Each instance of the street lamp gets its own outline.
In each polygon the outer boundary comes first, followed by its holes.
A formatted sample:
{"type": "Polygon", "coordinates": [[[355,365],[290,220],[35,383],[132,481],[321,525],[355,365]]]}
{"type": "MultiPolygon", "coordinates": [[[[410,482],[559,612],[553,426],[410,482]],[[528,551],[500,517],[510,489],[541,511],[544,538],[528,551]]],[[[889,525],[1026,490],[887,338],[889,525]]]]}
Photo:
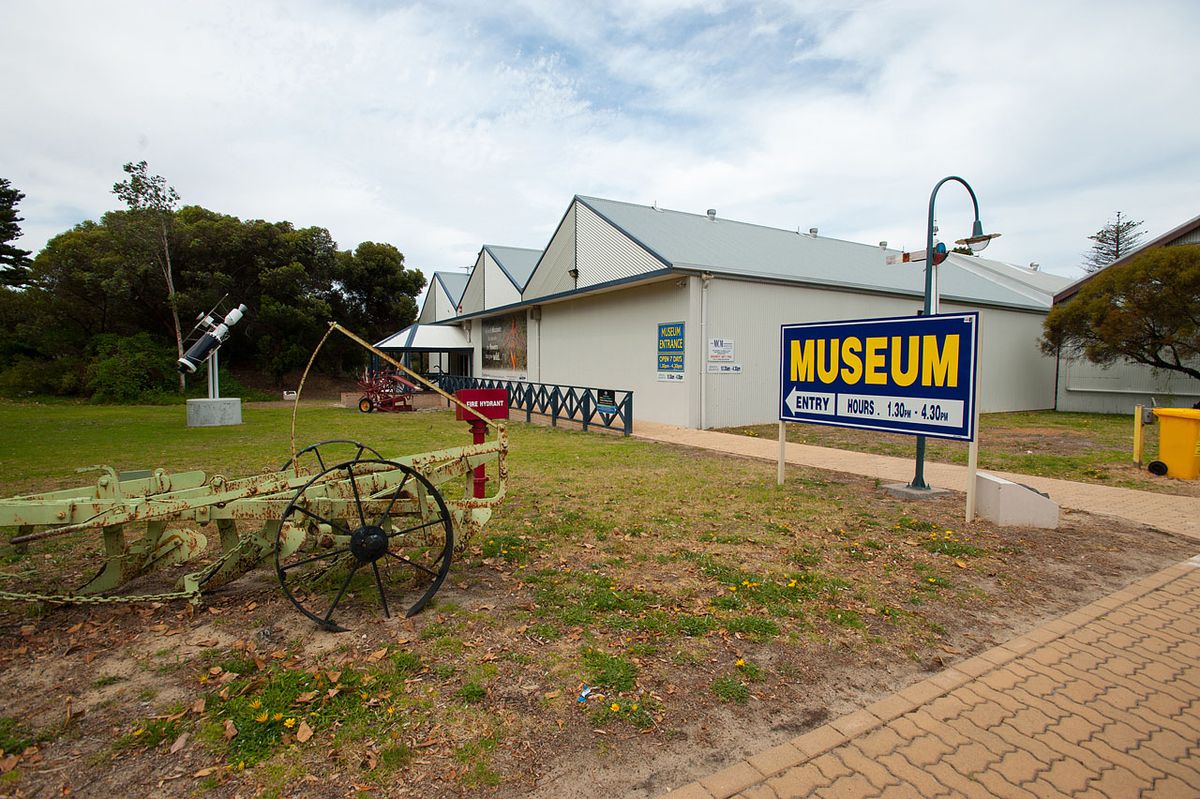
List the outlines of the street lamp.
{"type": "MultiPolygon", "coordinates": [[[[957,176],[948,176],[939,181],[934,187],[930,197],[927,230],[927,242],[925,262],[924,316],[938,314],[938,292],[936,288],[936,265],[946,258],[943,244],[936,263],[934,238],[935,228],[935,202],[937,194],[942,185],[950,181],[956,181],[965,187],[971,198],[974,210],[974,220],[971,237],[957,240],[956,244],[970,247],[974,251],[981,251],[1000,233],[984,234],[979,215],[979,205],[974,191],[965,180],[957,176]]],[[[924,466],[926,439],[925,435],[918,435],[916,444],[915,475],[908,488],[920,490],[931,490],[924,477],[924,466]]]]}

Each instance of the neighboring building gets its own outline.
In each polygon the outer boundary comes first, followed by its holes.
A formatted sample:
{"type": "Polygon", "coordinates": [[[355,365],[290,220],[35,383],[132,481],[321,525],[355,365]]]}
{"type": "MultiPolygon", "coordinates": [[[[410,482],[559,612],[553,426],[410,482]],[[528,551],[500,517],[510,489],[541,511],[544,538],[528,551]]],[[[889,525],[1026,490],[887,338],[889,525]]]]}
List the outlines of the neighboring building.
{"type": "MultiPolygon", "coordinates": [[[[504,265],[504,248],[484,247],[464,293],[457,322],[471,343],[471,375],[633,391],[635,418],[703,428],[770,422],[778,418],[780,326],[784,323],[915,315],[923,299],[923,264],[887,265],[894,250],[725,219],[589,197],[576,196],[521,286],[520,275],[504,265]],[[659,326],[671,328],[684,356],[678,372],[659,372],[659,326]]],[[[952,255],[938,268],[942,312],[981,311],[981,409],[987,411],[1047,408],[1053,404],[1055,361],[1040,354],[1037,343],[1054,292],[1067,283],[1063,278],[976,257],[952,255]]]]}
{"type": "Polygon", "coordinates": [[[432,279],[417,320],[417,324],[431,324],[453,318],[457,315],[459,302],[470,278],[470,273],[435,272],[432,279]]]}
{"type": "MultiPolygon", "coordinates": [[[[1200,381],[1181,373],[1157,370],[1142,364],[1123,362],[1104,367],[1085,360],[1061,357],[1056,382],[1056,410],[1101,413],[1131,413],[1135,406],[1189,407],[1200,399],[1200,381]]],[[[1116,260],[1104,269],[1117,269],[1146,250],[1166,246],[1200,245],[1200,215],[1190,220],[1116,260]]],[[[1054,304],[1067,302],[1101,272],[1094,272],[1076,281],[1055,294],[1054,304]]]]}

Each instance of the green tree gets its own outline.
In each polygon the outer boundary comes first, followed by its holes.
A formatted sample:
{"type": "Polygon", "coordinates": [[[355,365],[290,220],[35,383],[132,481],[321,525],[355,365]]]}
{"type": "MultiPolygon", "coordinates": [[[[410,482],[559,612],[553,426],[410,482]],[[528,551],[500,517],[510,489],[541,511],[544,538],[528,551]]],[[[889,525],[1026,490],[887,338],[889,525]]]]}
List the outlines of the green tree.
{"type": "Polygon", "coordinates": [[[0,178],[0,284],[11,286],[19,286],[24,284],[27,278],[30,264],[30,251],[20,249],[10,243],[20,237],[21,231],[18,223],[24,220],[17,215],[17,205],[25,197],[23,193],[12,187],[8,179],[0,178]]]}
{"type": "Polygon", "coordinates": [[[345,251],[339,253],[335,279],[340,301],[334,305],[340,321],[368,340],[374,342],[411,324],[416,318],[418,311],[415,299],[425,284],[425,278],[419,270],[406,269],[403,255],[393,244],[369,242],[361,242],[353,252],[345,251]]]}
{"type": "Polygon", "coordinates": [[[1114,268],[1105,270],[1084,284],[1073,298],[1054,307],[1045,320],[1041,347],[1048,354],[1061,353],[1103,365],[1125,360],[1200,378],[1200,245],[1180,245],[1149,250],[1114,268]]]}
{"type": "Polygon", "coordinates": [[[1122,212],[1117,211],[1115,221],[1110,221],[1096,233],[1088,237],[1093,243],[1092,248],[1084,256],[1084,267],[1087,272],[1092,273],[1104,268],[1119,258],[1131,252],[1138,244],[1144,235],[1139,229],[1145,222],[1122,219],[1122,212]]]}
{"type": "MultiPolygon", "coordinates": [[[[178,358],[183,356],[183,336],[179,315],[171,253],[171,242],[175,211],[180,199],[179,193],[160,176],[148,174],[148,163],[144,160],[135,164],[131,162],[125,164],[122,169],[128,176],[127,180],[113,184],[112,191],[129,209],[128,221],[132,222],[126,239],[132,245],[131,254],[135,257],[150,257],[157,264],[165,282],[168,306],[172,320],[178,358]]],[[[184,376],[179,374],[179,385],[181,393],[186,388],[184,376]]]]}

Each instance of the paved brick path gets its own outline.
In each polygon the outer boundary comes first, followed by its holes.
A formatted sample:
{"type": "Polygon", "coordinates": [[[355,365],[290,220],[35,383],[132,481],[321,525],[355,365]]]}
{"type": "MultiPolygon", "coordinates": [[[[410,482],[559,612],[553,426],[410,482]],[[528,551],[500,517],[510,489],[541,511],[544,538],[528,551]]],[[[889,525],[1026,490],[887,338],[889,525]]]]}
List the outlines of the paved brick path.
{"type": "MultiPolygon", "coordinates": [[[[1025,475],[991,472],[1005,478],[1031,486],[1045,492],[1062,507],[1125,518],[1146,525],[1200,539],[1200,498],[1171,495],[1025,475]]],[[[790,443],[786,447],[786,462],[878,478],[888,481],[909,482],[913,476],[913,458],[900,458],[790,443]]],[[[778,441],[705,430],[696,430],[637,420],[634,431],[635,437],[685,445],[776,462],[778,455],[778,441]]],[[[963,466],[926,462],[925,478],[933,486],[965,491],[967,470],[963,466]]]]}
{"type": "MultiPolygon", "coordinates": [[[[665,799],[781,799],[805,797],[857,799],[935,799],[939,797],[998,797],[1096,799],[1200,798],[1200,560],[1199,556],[1152,576],[856,712],[669,793],[665,799]]],[[[1200,539],[1200,500],[1020,475],[1002,475],[1048,492],[1061,506],[1125,518],[1200,539]]],[[[911,479],[912,461],[789,443],[786,462],[900,481],[911,479]]],[[[635,436],[770,460],[777,458],[778,442],[639,422],[635,436]]],[[[964,490],[964,467],[927,463],[926,475],[932,485],[964,490]]]]}
{"type": "Polygon", "coordinates": [[[1200,556],[1168,569],[854,713],[668,794],[669,799],[784,799],[788,797],[918,799],[941,797],[995,797],[1105,799],[1200,798],[1200,560],[1200,556]]]}

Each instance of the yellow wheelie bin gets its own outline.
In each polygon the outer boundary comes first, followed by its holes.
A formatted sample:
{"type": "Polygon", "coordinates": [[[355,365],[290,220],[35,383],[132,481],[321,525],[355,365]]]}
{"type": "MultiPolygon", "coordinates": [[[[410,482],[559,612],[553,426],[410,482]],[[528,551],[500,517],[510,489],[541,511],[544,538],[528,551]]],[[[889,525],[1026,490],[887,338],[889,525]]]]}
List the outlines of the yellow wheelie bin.
{"type": "Polygon", "coordinates": [[[1160,422],[1159,445],[1159,458],[1167,467],[1167,476],[1183,479],[1197,479],[1200,475],[1200,409],[1168,408],[1156,408],[1152,410],[1160,422]]]}

